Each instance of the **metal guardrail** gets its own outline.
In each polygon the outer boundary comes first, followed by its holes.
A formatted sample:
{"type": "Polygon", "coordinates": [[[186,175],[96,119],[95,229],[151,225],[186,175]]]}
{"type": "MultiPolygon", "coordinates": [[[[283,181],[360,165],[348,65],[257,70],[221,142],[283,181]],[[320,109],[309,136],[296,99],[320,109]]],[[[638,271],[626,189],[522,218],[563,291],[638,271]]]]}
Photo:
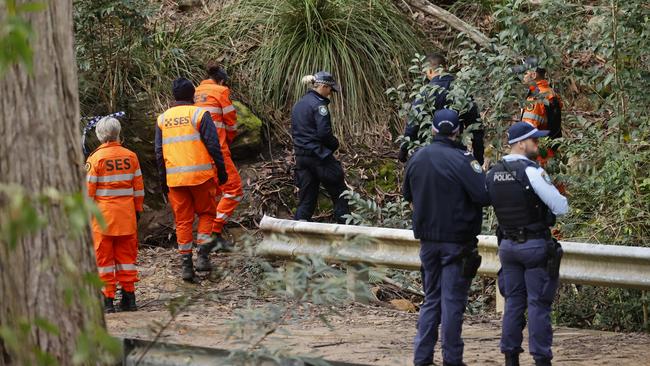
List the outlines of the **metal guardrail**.
{"type": "MultiPolygon", "coordinates": [[[[194,366],[215,366],[250,365],[254,363],[237,362],[229,358],[230,351],[222,349],[156,342],[135,339],[123,338],[124,353],[121,365],[126,366],[179,366],[183,365],[194,366]]],[[[255,360],[255,365],[264,366],[308,366],[313,365],[309,361],[305,362],[287,359],[280,359],[279,361],[270,357],[262,357],[255,360]]],[[[370,366],[361,364],[330,361],[326,361],[333,366],[370,366]]]]}
{"type": "MultiPolygon", "coordinates": [[[[280,219],[264,216],[259,226],[265,237],[258,247],[258,253],[266,256],[291,257],[314,254],[333,262],[360,263],[375,266],[419,270],[420,266],[419,252],[420,242],[414,238],[411,230],[316,223],[280,219]],[[361,238],[367,238],[362,245],[349,245],[353,241],[357,244],[361,238]]],[[[564,254],[560,271],[560,280],[569,283],[650,290],[650,248],[569,242],[562,242],[564,254]]],[[[497,253],[497,240],[495,236],[479,236],[479,251],[483,258],[478,274],[495,277],[500,265],[497,253]]]]}

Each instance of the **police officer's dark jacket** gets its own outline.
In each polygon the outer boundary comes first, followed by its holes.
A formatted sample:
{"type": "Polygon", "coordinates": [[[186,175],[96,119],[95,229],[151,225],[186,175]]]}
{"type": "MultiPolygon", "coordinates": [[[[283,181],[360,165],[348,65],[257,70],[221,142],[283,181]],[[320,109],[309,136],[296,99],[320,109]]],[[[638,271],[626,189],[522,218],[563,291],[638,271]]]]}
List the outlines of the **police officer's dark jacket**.
{"type": "Polygon", "coordinates": [[[415,238],[428,241],[467,243],[473,242],[481,231],[482,215],[482,207],[490,204],[485,184],[485,176],[480,165],[462,144],[451,140],[443,136],[436,135],[430,145],[420,149],[412,156],[407,166],[403,189],[404,198],[413,204],[413,230],[415,238]]]}
{"type": "Polygon", "coordinates": [[[555,218],[548,207],[535,192],[526,173],[527,167],[540,168],[537,163],[527,159],[522,159],[506,162],[502,159],[487,173],[487,189],[498,220],[500,229],[504,231],[517,231],[523,229],[530,233],[545,233],[554,223],[555,218]]]}
{"type": "Polygon", "coordinates": [[[309,90],[294,106],[292,112],[292,133],[295,155],[314,156],[324,159],[333,153],[339,146],[339,142],[332,132],[330,114],[328,109],[329,99],[322,96],[314,90],[309,90]]]}
{"type": "MultiPolygon", "coordinates": [[[[449,74],[435,76],[430,80],[429,85],[439,87],[432,96],[435,100],[435,109],[438,110],[445,108],[448,103],[447,98],[448,91],[452,89],[452,83],[454,80],[454,76],[449,74]]],[[[484,157],[484,130],[480,128],[472,131],[472,148],[474,156],[479,163],[483,165],[484,157]]],[[[460,134],[466,128],[475,123],[480,123],[480,115],[475,102],[470,109],[459,116],[460,124],[460,134]]],[[[409,138],[413,141],[418,139],[419,130],[420,126],[416,122],[408,121],[405,127],[404,136],[409,138]]],[[[421,99],[416,99],[413,103],[413,108],[417,109],[424,97],[423,95],[421,99]]],[[[406,149],[407,145],[403,144],[400,149],[406,149]]]]}

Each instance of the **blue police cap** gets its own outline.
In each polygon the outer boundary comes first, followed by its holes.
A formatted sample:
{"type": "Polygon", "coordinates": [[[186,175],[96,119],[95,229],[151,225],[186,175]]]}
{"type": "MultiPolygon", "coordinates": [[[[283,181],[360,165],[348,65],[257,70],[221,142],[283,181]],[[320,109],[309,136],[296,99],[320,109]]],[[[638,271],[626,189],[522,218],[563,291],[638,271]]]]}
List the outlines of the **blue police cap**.
{"type": "Polygon", "coordinates": [[[320,71],[315,74],[314,75],[314,79],[315,77],[314,83],[319,83],[327,85],[331,87],[336,92],[340,92],[340,88],[339,84],[335,81],[334,77],[329,72],[325,71],[320,71]]]}
{"type": "Polygon", "coordinates": [[[433,118],[433,130],[437,133],[443,135],[451,135],[455,133],[459,130],[460,125],[458,112],[454,110],[450,109],[441,109],[436,111],[433,118]]]}
{"type": "Polygon", "coordinates": [[[193,101],[195,89],[191,81],[185,78],[179,78],[174,80],[172,84],[172,90],[175,100],[180,101],[193,101]]]}
{"type": "Polygon", "coordinates": [[[550,132],[547,130],[539,130],[530,124],[525,122],[517,122],[510,127],[508,131],[508,144],[511,144],[531,138],[537,138],[547,136],[550,132]]]}

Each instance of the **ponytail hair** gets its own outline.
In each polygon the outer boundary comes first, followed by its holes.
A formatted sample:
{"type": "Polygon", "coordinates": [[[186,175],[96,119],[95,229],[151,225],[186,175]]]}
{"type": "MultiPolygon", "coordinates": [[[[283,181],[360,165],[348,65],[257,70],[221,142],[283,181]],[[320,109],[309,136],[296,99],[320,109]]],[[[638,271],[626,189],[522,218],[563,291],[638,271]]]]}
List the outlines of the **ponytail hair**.
{"type": "Polygon", "coordinates": [[[209,62],[206,66],[206,71],[209,77],[218,83],[222,81],[226,81],[228,80],[228,76],[224,69],[218,64],[214,62],[209,62]]]}
{"type": "Polygon", "coordinates": [[[313,85],[315,81],[315,76],[313,75],[307,75],[302,78],[302,83],[306,85],[311,84],[313,85]]]}

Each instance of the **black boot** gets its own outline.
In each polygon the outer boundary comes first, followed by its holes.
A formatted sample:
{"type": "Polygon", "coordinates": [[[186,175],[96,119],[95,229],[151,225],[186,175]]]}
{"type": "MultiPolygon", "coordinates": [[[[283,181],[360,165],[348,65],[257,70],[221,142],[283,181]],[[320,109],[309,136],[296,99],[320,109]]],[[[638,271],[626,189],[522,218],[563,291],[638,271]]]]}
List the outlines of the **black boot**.
{"type": "Polygon", "coordinates": [[[137,311],[136,301],[134,292],[129,292],[122,290],[121,294],[120,307],[120,311],[137,311]]]}
{"type": "Polygon", "coordinates": [[[212,266],[209,255],[214,245],[214,242],[203,244],[198,246],[198,258],[196,266],[196,271],[204,272],[211,271],[213,267],[212,266]]]}
{"type": "Polygon", "coordinates": [[[232,243],[224,238],[223,237],[221,233],[213,233],[212,235],[213,239],[212,243],[215,252],[232,252],[234,251],[234,247],[232,243]]]}
{"type": "Polygon", "coordinates": [[[454,364],[450,363],[447,362],[443,360],[443,366],[467,366],[466,364],[461,362],[461,363],[454,364]]]}
{"type": "Polygon", "coordinates": [[[107,313],[115,313],[114,300],[114,298],[110,298],[105,296],[106,295],[102,295],[103,299],[104,307],[104,312],[107,313]]]}
{"type": "Polygon", "coordinates": [[[188,254],[183,254],[182,257],[182,279],[185,281],[192,282],[194,278],[194,271],[192,259],[192,254],[190,253],[188,254]]]}
{"type": "Polygon", "coordinates": [[[506,353],[505,356],[505,366],[518,366],[520,365],[519,360],[519,354],[517,353],[506,353]]]}
{"type": "Polygon", "coordinates": [[[535,366],[552,366],[551,359],[545,358],[541,359],[535,359],[535,366]]]}

